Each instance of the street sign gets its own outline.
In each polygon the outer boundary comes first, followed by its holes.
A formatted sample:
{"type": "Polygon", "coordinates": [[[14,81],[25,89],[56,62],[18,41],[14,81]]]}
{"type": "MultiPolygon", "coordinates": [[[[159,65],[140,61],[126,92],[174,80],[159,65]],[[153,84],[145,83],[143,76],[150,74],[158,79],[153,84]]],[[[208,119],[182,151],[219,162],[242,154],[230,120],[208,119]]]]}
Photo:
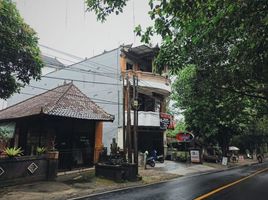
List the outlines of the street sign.
{"type": "Polygon", "coordinates": [[[194,163],[200,163],[201,162],[200,158],[200,154],[199,150],[190,150],[191,162],[194,163]]]}
{"type": "Polygon", "coordinates": [[[225,165],[226,167],[227,163],[227,157],[223,157],[222,160],[222,165],[225,165]]]}

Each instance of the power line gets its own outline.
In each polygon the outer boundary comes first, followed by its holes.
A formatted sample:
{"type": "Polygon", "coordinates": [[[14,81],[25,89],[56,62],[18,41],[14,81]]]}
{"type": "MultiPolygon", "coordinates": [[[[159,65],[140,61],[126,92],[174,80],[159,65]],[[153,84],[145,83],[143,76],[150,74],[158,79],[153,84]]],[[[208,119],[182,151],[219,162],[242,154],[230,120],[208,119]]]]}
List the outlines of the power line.
{"type": "MultiPolygon", "coordinates": [[[[49,49],[62,54],[65,55],[66,55],[75,59],[79,60],[83,62],[84,61],[90,62],[97,65],[102,66],[108,69],[109,71],[111,67],[112,66],[108,66],[104,64],[100,63],[90,60],[89,59],[91,58],[86,59],[86,60],[83,58],[81,58],[75,55],[59,50],[43,45],[40,44],[40,46],[44,47],[45,48],[49,49]]],[[[74,61],[72,61],[65,59],[67,61],[72,62],[74,61]]],[[[63,59],[65,58],[60,58],[63,59]]]]}
{"type": "MultiPolygon", "coordinates": [[[[122,105],[122,103],[116,103],[118,102],[113,103],[109,102],[105,102],[93,101],[85,99],[86,100],[76,100],[74,101],[83,102],[90,102],[102,104],[115,105],[115,106],[120,105],[122,105]]],[[[20,94],[28,95],[32,96],[36,96],[36,94],[27,93],[25,92],[21,92],[20,94]]],[[[48,97],[51,98],[55,98],[55,99],[59,97],[48,97]]]]}
{"type": "MultiPolygon", "coordinates": [[[[42,90],[49,91],[57,93],[62,93],[64,92],[55,91],[45,88],[31,85],[27,85],[27,87],[30,87],[42,90]]],[[[119,102],[115,102],[111,101],[102,99],[89,97],[91,99],[98,100],[106,102],[114,103],[118,103],[119,102]]],[[[85,98],[85,96],[77,95],[73,95],[73,96],[85,98]]]]}
{"type": "Polygon", "coordinates": [[[83,58],[73,55],[63,51],[55,49],[56,48],[49,47],[45,45],[41,44],[38,45],[45,48],[46,48],[50,50],[52,50],[59,53],[66,55],[78,60],[83,60],[83,58]]]}
{"type": "MultiPolygon", "coordinates": [[[[73,64],[68,65],[64,68],[61,69],[65,69],[69,68],[76,69],[71,66],[77,65],[94,68],[100,68],[92,65],[82,64],[86,61],[89,61],[87,60],[83,60],[79,62],[75,62],[65,58],[59,57],[55,57],[72,63],[73,64]]],[[[113,72],[110,68],[109,70],[107,69],[103,69],[107,71],[109,71],[104,73],[109,74],[111,74],[118,75],[115,73],[111,73],[112,72],[113,72]],[[110,72],[110,73],[107,73],[109,72],[110,72]]],[[[54,55],[47,53],[44,53],[42,54],[50,57],[53,57],[54,55]]],[[[90,71],[93,72],[98,73],[95,71],[90,71]]],[[[78,69],[80,69],[79,67],[78,69]]],[[[87,71],[86,69],[85,71],[87,71]]]]}
{"type": "Polygon", "coordinates": [[[45,75],[41,77],[43,77],[52,79],[61,80],[68,81],[72,81],[86,83],[100,84],[105,85],[113,85],[118,86],[122,84],[112,83],[102,82],[88,81],[76,79],[69,78],[65,78],[55,77],[45,75]]]}
{"type": "MultiPolygon", "coordinates": [[[[89,70],[86,70],[78,68],[63,68],[60,70],[65,70],[69,71],[80,72],[88,74],[96,75],[110,78],[118,80],[118,79],[114,77],[116,76],[114,76],[105,75],[109,73],[100,72],[97,72],[89,70]]],[[[53,72],[49,72],[51,73],[55,72],[54,70],[53,72]]]]}

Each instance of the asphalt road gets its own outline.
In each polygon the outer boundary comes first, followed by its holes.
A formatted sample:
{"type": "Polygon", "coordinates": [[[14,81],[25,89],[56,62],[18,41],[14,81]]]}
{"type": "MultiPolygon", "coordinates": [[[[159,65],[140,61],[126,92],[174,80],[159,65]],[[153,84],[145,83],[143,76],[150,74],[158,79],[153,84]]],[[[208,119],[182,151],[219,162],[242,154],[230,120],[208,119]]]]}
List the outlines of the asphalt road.
{"type": "Polygon", "coordinates": [[[220,172],[203,175],[195,175],[197,176],[179,178],[165,183],[161,183],[148,186],[123,190],[115,192],[112,192],[100,195],[85,197],[80,200],[154,200],[190,200],[195,199],[199,200],[204,199],[239,200],[268,200],[268,163],[262,163],[264,164],[259,164],[220,172]]]}

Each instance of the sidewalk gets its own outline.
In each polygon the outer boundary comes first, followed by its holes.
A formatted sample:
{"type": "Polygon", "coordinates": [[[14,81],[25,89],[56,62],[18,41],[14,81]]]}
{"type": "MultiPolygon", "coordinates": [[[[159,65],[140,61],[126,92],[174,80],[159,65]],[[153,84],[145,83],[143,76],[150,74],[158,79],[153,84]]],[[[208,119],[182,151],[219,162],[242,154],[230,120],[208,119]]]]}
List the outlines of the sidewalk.
{"type": "Polygon", "coordinates": [[[70,173],[65,174],[61,172],[56,181],[52,182],[42,181],[44,182],[33,182],[35,183],[8,187],[0,189],[0,200],[12,200],[16,199],[25,200],[42,200],[46,199],[61,200],[90,194],[103,192],[118,189],[145,185],[169,180],[175,178],[188,175],[211,172],[221,170],[228,169],[228,167],[234,167],[256,163],[256,161],[250,160],[245,160],[238,163],[233,163],[228,166],[224,166],[214,163],[192,164],[188,164],[171,161],[165,161],[165,163],[157,163],[155,167],[146,169],[140,168],[138,173],[142,176],[142,180],[137,182],[131,182],[125,181],[120,183],[105,179],[95,177],[94,172],[95,174],[94,168],[89,169],[82,172],[70,173]]]}

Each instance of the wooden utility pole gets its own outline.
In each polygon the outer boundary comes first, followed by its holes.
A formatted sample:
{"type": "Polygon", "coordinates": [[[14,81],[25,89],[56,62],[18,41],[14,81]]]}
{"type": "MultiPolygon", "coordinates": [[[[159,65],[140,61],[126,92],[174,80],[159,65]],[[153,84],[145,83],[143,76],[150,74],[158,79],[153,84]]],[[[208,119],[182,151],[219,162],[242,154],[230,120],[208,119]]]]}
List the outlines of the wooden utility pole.
{"type": "Polygon", "coordinates": [[[122,114],[123,118],[123,123],[122,127],[123,135],[123,147],[124,155],[126,155],[126,133],[125,118],[125,94],[126,96],[125,87],[125,75],[127,74],[124,74],[123,77],[123,91],[122,89],[123,93],[123,116],[122,114]]]}
{"type": "Polygon", "coordinates": [[[138,102],[138,91],[137,93],[138,80],[136,76],[137,75],[133,75],[133,100],[134,116],[134,124],[133,131],[134,153],[134,163],[138,164],[138,138],[137,134],[138,118],[138,107],[139,103],[138,102]]]}
{"type": "Polygon", "coordinates": [[[131,107],[130,90],[130,86],[128,74],[126,74],[127,88],[127,138],[128,154],[128,162],[131,163],[132,163],[132,144],[131,127],[131,107]]]}

